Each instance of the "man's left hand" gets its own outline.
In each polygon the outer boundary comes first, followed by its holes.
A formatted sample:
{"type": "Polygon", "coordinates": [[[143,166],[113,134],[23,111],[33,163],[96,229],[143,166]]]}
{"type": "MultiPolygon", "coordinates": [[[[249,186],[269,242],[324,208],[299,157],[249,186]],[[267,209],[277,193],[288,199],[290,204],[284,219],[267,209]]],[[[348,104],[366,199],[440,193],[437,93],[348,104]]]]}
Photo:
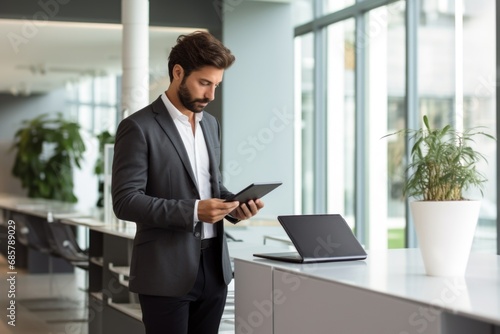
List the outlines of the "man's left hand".
{"type": "Polygon", "coordinates": [[[264,207],[264,203],[259,199],[255,199],[257,200],[251,200],[245,203],[243,203],[230,213],[230,217],[231,216],[240,220],[243,220],[248,219],[254,216],[258,213],[258,211],[264,207]]]}

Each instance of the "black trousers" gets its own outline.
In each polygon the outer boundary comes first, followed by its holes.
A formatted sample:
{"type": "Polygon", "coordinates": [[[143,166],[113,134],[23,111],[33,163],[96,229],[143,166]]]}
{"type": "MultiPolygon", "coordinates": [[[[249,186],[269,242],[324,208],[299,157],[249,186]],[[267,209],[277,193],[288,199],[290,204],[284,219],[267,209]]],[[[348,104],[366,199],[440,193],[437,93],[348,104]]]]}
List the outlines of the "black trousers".
{"type": "Polygon", "coordinates": [[[147,334],[217,334],[224,309],[227,295],[227,286],[224,282],[221,271],[221,265],[220,252],[215,245],[201,251],[200,265],[196,281],[193,288],[187,295],[180,297],[169,297],[138,294],[142,310],[143,321],[147,334]]]}

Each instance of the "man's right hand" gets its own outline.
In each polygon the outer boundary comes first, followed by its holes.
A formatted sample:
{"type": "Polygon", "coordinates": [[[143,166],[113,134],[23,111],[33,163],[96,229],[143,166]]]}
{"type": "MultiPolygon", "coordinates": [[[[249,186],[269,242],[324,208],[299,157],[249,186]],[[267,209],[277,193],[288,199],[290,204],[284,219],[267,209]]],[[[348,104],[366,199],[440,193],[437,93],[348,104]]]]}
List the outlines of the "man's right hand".
{"type": "Polygon", "coordinates": [[[200,200],[198,204],[198,220],[208,223],[215,223],[221,220],[232,211],[239,206],[239,202],[237,201],[226,202],[221,199],[211,198],[213,199],[200,200]]]}

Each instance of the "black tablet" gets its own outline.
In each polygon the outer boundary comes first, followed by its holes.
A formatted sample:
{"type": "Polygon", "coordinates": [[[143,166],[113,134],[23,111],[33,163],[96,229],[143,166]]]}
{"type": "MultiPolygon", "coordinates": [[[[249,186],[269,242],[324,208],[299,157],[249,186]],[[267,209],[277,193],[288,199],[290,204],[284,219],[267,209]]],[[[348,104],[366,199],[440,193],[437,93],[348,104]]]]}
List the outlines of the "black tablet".
{"type": "Polygon", "coordinates": [[[265,183],[253,183],[242,190],[236,194],[227,198],[225,201],[238,201],[241,203],[245,203],[250,200],[254,200],[262,197],[276,188],[282,184],[282,182],[267,182],[265,183]]]}

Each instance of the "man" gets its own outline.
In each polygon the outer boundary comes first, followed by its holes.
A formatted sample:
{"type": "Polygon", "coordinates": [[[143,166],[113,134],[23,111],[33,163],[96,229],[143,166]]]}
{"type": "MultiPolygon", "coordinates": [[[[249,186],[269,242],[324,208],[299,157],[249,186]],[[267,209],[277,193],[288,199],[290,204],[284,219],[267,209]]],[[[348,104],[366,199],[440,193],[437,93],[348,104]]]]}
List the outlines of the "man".
{"type": "Polygon", "coordinates": [[[223,226],[223,217],[234,222],[254,216],[264,205],[261,199],[244,203],[223,201],[231,194],[222,184],[220,169],[220,125],[214,117],[203,111],[207,104],[214,99],[215,90],[222,80],[224,70],[231,66],[235,59],[231,53],[222,43],[206,32],[196,32],[189,35],[179,37],[169,56],[169,68],[170,84],[166,92],[150,105],[123,120],[117,130],[113,164],[112,185],[113,208],[117,217],[121,219],[136,222],[137,228],[132,254],[129,287],[130,291],[138,293],[147,334],[162,333],[217,333],[226,300],[227,286],[233,277],[223,226]]]}

